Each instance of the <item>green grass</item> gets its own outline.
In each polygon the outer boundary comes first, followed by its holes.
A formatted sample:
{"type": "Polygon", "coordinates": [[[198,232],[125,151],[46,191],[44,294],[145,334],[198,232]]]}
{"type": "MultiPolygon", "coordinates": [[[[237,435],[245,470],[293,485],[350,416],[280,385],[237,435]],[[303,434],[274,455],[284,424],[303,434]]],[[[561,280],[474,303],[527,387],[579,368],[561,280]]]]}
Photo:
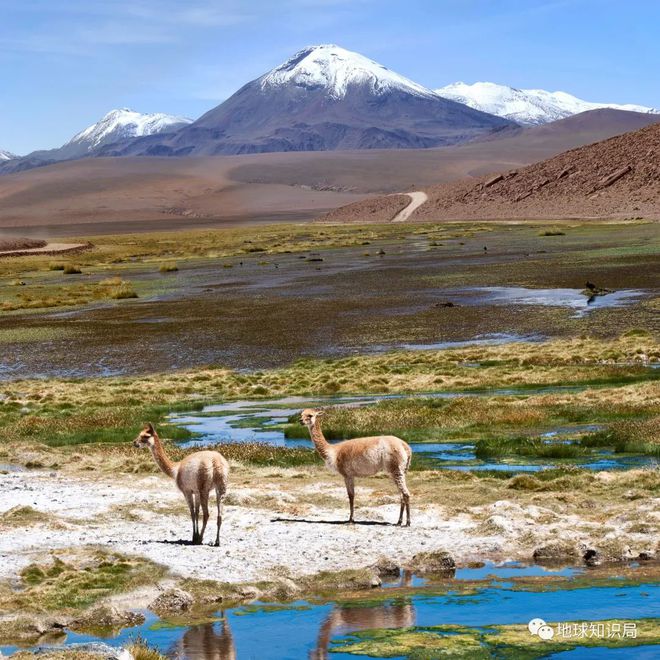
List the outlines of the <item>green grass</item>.
{"type": "Polygon", "coordinates": [[[615,423],[606,429],[589,434],[580,440],[580,444],[585,447],[612,447],[616,453],[633,453],[660,458],[660,416],[644,420],[628,420],[615,423]]]}
{"type": "Polygon", "coordinates": [[[74,264],[66,264],[62,269],[63,273],[67,275],[78,274],[82,274],[82,271],[80,267],[74,264]]]}
{"type": "MultiPolygon", "coordinates": [[[[660,643],[660,625],[657,619],[637,619],[633,621],[626,620],[598,621],[606,629],[608,625],[617,624],[623,629],[622,623],[634,623],[637,631],[636,637],[574,636],[565,638],[557,636],[550,642],[531,635],[525,624],[494,625],[478,628],[449,624],[425,627],[416,626],[393,629],[375,629],[352,633],[332,645],[331,651],[363,657],[368,656],[392,658],[404,657],[413,660],[438,660],[446,658],[463,658],[471,660],[485,660],[498,657],[502,660],[536,660],[579,647],[630,648],[630,656],[635,657],[634,646],[651,645],[660,643]]],[[[588,621],[587,630],[594,622],[588,621]]],[[[578,626],[583,622],[573,622],[578,626]]]]}
{"type": "Polygon", "coordinates": [[[0,589],[0,608],[5,611],[44,612],[79,610],[84,609],[110,595],[143,585],[156,583],[164,574],[165,569],[144,558],[124,556],[118,553],[105,552],[101,550],[79,556],[75,553],[68,555],[66,562],[56,556],[48,563],[34,563],[27,566],[20,573],[22,588],[18,590],[4,588],[0,589]]]}
{"type": "Polygon", "coordinates": [[[487,459],[506,456],[522,456],[538,458],[567,459],[581,457],[590,454],[589,449],[574,443],[546,442],[540,438],[528,437],[515,437],[513,438],[495,438],[479,440],[476,444],[475,451],[476,457],[480,459],[487,459]]]}

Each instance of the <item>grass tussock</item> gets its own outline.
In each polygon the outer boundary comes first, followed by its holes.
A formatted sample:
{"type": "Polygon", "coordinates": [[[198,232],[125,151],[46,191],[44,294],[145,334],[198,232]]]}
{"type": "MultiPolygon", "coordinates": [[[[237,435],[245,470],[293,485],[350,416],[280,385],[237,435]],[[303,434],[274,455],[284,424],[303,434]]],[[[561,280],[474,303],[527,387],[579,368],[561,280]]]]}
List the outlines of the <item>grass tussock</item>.
{"type": "Polygon", "coordinates": [[[28,613],[71,612],[82,610],[113,594],[130,590],[146,584],[153,584],[164,575],[165,569],[144,558],[134,557],[103,551],[72,551],[55,553],[51,560],[43,563],[31,563],[20,572],[21,588],[16,590],[5,584],[0,586],[0,609],[7,611],[20,611],[28,613]],[[59,555],[66,556],[66,561],[62,560],[59,555]]]}
{"type": "Polygon", "coordinates": [[[137,638],[125,647],[131,653],[134,660],[167,660],[165,656],[160,653],[157,649],[149,645],[147,641],[141,638],[137,638]]]}
{"type": "Polygon", "coordinates": [[[586,447],[612,447],[616,453],[634,453],[660,458],[660,416],[656,416],[650,419],[642,420],[628,420],[615,423],[608,428],[588,435],[581,439],[580,443],[586,447]]]}
{"type": "Polygon", "coordinates": [[[547,442],[540,438],[528,437],[515,437],[513,438],[495,438],[479,440],[476,444],[475,453],[477,458],[485,459],[508,456],[523,456],[544,459],[568,459],[581,457],[590,453],[587,448],[574,443],[564,442],[547,442]]]}
{"type": "Polygon", "coordinates": [[[82,269],[78,266],[74,264],[66,264],[63,268],[62,270],[65,275],[82,274],[82,269]]]}
{"type": "Polygon", "coordinates": [[[53,516],[40,512],[29,506],[16,506],[0,514],[0,529],[3,527],[25,527],[40,524],[49,524],[53,522],[53,516]]]}
{"type": "Polygon", "coordinates": [[[178,266],[176,262],[165,262],[160,265],[159,270],[160,273],[167,273],[176,272],[179,270],[178,266]]]}

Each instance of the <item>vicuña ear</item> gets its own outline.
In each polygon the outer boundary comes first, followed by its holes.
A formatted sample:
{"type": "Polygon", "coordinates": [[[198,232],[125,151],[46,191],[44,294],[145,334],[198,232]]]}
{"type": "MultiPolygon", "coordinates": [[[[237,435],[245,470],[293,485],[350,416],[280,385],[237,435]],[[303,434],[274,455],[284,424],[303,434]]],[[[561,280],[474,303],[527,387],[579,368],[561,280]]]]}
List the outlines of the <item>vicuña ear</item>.
{"type": "Polygon", "coordinates": [[[316,411],[315,415],[318,417],[322,416],[326,413],[322,410],[318,410],[320,411],[316,411]]]}
{"type": "Polygon", "coordinates": [[[152,423],[148,422],[150,423],[145,423],[144,429],[150,432],[150,433],[154,433],[155,431],[155,429],[152,423]]]}

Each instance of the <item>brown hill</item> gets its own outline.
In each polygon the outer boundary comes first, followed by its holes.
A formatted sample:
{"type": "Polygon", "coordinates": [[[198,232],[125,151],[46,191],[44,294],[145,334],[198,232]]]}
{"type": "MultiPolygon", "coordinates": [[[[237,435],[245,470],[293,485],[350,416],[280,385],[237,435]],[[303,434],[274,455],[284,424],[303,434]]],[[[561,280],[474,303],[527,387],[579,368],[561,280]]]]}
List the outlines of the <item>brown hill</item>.
{"type": "MultiPolygon", "coordinates": [[[[639,130],[564,152],[547,160],[522,168],[516,168],[497,174],[426,188],[429,200],[413,213],[411,220],[431,220],[560,218],[616,218],[631,217],[660,218],[660,122],[639,130]]],[[[376,214],[380,204],[384,208],[391,205],[390,199],[380,198],[379,202],[373,199],[355,203],[342,210],[335,210],[329,219],[363,221],[376,214]]]]}
{"type": "MultiPolygon", "coordinates": [[[[502,133],[497,139],[435,149],[268,153],[236,156],[173,158],[100,158],[71,161],[0,177],[0,227],[25,235],[16,229],[31,227],[30,235],[58,236],[223,225],[227,223],[293,221],[308,220],[325,211],[362,199],[366,195],[406,191],[499,171],[520,168],[574,147],[660,120],[660,116],[610,110],[589,112],[547,125],[502,133]]],[[[370,212],[366,219],[387,221],[395,199],[389,198],[385,212],[370,212]]]]}

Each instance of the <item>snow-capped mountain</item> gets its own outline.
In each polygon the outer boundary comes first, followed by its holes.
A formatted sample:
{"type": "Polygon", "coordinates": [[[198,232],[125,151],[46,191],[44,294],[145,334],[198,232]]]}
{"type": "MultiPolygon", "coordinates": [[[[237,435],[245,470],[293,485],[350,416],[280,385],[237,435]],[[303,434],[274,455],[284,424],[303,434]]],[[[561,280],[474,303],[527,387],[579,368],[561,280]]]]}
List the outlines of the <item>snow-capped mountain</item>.
{"type": "Polygon", "coordinates": [[[348,93],[351,86],[368,86],[375,96],[381,96],[393,91],[401,91],[426,98],[435,97],[434,92],[370,59],[360,54],[335,45],[321,45],[307,48],[297,53],[285,62],[258,79],[262,90],[290,86],[316,90],[321,89],[330,98],[338,100],[344,98],[348,93]]]}
{"type": "Polygon", "coordinates": [[[187,118],[160,113],[143,114],[126,108],[111,110],[96,123],[88,127],[73,137],[65,146],[81,145],[88,151],[93,151],[103,145],[129,138],[145,136],[175,130],[193,121],[187,118]]]}
{"type": "Polygon", "coordinates": [[[8,151],[0,149],[0,161],[7,161],[12,160],[18,158],[18,156],[8,151]]]}
{"type": "Polygon", "coordinates": [[[191,123],[190,119],[159,113],[144,114],[125,108],[110,111],[97,122],[78,133],[68,142],[61,147],[54,149],[33,152],[24,158],[21,163],[16,163],[15,168],[22,168],[22,162],[25,166],[35,167],[34,163],[46,164],[66,160],[98,155],[101,149],[108,145],[146,136],[175,131],[191,123]]]}
{"type": "Polygon", "coordinates": [[[644,113],[660,113],[658,109],[632,104],[597,103],[585,101],[565,92],[551,92],[539,89],[520,89],[489,82],[478,82],[471,85],[460,81],[435,90],[440,95],[477,109],[527,125],[541,124],[565,118],[586,111],[604,108],[609,108],[644,113]]]}
{"type": "Polygon", "coordinates": [[[280,65],[244,86],[223,103],[174,135],[145,137],[135,140],[124,149],[104,148],[102,155],[175,155],[347,149],[428,147],[456,143],[511,125],[507,120],[480,112],[447,99],[363,56],[335,45],[322,45],[304,48],[280,65]]]}

